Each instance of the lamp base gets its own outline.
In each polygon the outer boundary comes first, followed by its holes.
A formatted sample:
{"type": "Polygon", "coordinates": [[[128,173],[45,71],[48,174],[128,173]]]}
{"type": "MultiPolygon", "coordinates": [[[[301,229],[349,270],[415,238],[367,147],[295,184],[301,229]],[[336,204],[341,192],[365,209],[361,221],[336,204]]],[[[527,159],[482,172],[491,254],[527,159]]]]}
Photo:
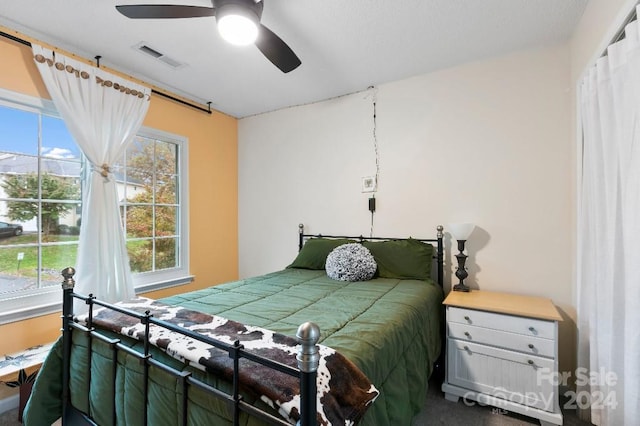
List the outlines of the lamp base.
{"type": "Polygon", "coordinates": [[[461,283],[459,284],[454,285],[453,290],[453,291],[470,292],[470,288],[467,286],[461,283]]]}
{"type": "Polygon", "coordinates": [[[465,266],[466,260],[468,256],[464,254],[464,247],[466,240],[458,240],[458,246],[459,254],[455,255],[457,260],[458,264],[455,274],[455,276],[459,279],[459,283],[453,286],[453,291],[469,292],[471,289],[464,284],[464,280],[468,277],[468,273],[465,266]]]}

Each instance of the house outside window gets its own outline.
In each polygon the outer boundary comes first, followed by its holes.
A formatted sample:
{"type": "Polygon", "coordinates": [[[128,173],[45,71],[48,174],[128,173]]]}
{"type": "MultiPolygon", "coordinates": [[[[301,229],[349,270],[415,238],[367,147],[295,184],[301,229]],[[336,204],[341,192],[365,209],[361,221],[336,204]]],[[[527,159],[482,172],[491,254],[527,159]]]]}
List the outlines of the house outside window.
{"type": "MultiPolygon", "coordinates": [[[[0,89],[0,324],[57,310],[61,305],[60,272],[65,267],[75,265],[81,224],[82,182],[86,161],[51,102],[0,89]]],[[[186,176],[187,144],[185,138],[145,128],[140,131],[119,162],[112,167],[112,174],[117,183],[121,214],[136,293],[189,282],[187,242],[187,181],[186,176]]]]}

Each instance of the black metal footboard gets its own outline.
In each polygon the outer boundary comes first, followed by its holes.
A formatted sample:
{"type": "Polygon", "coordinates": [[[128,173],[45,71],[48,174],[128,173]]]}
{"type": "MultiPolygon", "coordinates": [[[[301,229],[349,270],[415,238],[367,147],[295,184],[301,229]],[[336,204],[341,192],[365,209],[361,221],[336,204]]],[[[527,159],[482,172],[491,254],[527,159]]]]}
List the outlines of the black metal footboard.
{"type": "MultiPolygon", "coordinates": [[[[63,292],[63,375],[62,379],[63,391],[62,425],[96,424],[89,414],[79,410],[72,405],[70,383],[72,343],[72,333],[84,333],[89,339],[87,382],[91,383],[91,342],[96,339],[108,344],[113,352],[113,384],[116,380],[116,368],[118,361],[118,352],[122,351],[140,360],[143,367],[144,425],[148,425],[149,368],[153,366],[174,377],[182,390],[181,406],[179,411],[182,415],[181,423],[186,426],[188,421],[189,388],[195,387],[228,404],[233,414],[233,425],[239,425],[241,411],[273,425],[290,425],[284,420],[246,402],[240,394],[239,375],[240,359],[244,358],[289,375],[300,378],[300,420],[297,425],[312,426],[317,424],[317,408],[316,383],[319,355],[317,343],[320,335],[319,329],[314,323],[305,323],[298,328],[297,337],[300,344],[297,357],[299,368],[293,368],[284,364],[247,352],[238,341],[230,345],[155,318],[148,311],[143,314],[98,300],[91,295],[85,296],[74,293],[74,268],[67,268],[62,271],[64,279],[62,284],[63,292]],[[190,372],[177,370],[155,359],[150,352],[149,329],[151,323],[226,351],[233,360],[234,367],[231,394],[215,388],[193,376],[190,372]],[[145,334],[143,342],[144,352],[137,351],[123,344],[120,339],[114,339],[102,334],[93,327],[94,306],[104,307],[138,319],[145,327],[145,334]],[[88,307],[88,314],[86,326],[74,321],[73,305],[74,299],[84,300],[88,307]]],[[[116,387],[114,386],[113,397],[115,407],[116,387]]],[[[114,408],[113,424],[116,425],[116,413],[114,408]]]]}

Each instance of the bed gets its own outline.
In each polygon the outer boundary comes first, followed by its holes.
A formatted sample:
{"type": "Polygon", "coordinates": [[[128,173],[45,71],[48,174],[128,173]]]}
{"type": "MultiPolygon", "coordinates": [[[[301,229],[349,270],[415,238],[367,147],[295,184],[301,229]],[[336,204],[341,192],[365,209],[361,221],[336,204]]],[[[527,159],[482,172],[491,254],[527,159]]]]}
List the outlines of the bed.
{"type": "Polygon", "coordinates": [[[153,301],[148,300],[112,305],[73,292],[71,273],[66,270],[63,315],[63,334],[43,364],[24,414],[26,425],[46,425],[62,416],[64,424],[188,425],[211,424],[217,425],[312,424],[410,425],[414,415],[423,408],[428,379],[442,351],[443,235],[441,226],[433,239],[371,238],[306,234],[299,225],[299,255],[283,270],[153,301]],[[324,266],[330,254],[355,243],[365,246],[376,262],[375,278],[365,281],[341,281],[330,278],[324,266]],[[270,341],[285,342],[296,349],[290,360],[271,356],[274,352],[254,350],[245,336],[233,341],[216,334],[199,337],[202,331],[221,318],[228,319],[237,336],[272,333],[270,341]],[[162,337],[153,342],[145,335],[158,335],[148,327],[163,327],[181,335],[193,346],[194,338],[226,356],[211,357],[230,367],[231,372],[221,370],[196,352],[194,361],[174,352],[162,337]],[[244,381],[243,374],[259,388],[270,379],[263,369],[276,370],[272,385],[290,398],[283,404],[244,381]],[[73,317],[73,298],[85,300],[90,307],[88,316],[73,317]],[[169,318],[162,313],[172,311],[169,322],[158,318],[169,318]],[[175,312],[180,312],[179,320],[173,321],[175,312]],[[321,366],[314,370],[312,360],[321,366]],[[294,399],[296,406],[286,405],[294,399]]]}

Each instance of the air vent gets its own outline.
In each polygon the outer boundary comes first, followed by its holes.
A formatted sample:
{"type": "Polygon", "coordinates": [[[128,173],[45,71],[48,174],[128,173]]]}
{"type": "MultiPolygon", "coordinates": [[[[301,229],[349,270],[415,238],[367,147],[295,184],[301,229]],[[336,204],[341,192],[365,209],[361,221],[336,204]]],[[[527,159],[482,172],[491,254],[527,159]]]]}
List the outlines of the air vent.
{"type": "Polygon", "coordinates": [[[141,45],[139,48],[140,52],[141,50],[142,52],[152,56],[155,58],[159,58],[163,56],[163,54],[153,49],[146,45],[141,45]]]}
{"type": "Polygon", "coordinates": [[[147,42],[141,42],[133,47],[137,50],[162,62],[167,65],[168,65],[175,69],[183,67],[185,64],[180,62],[175,59],[171,58],[154,48],[149,46],[147,42]]]}

